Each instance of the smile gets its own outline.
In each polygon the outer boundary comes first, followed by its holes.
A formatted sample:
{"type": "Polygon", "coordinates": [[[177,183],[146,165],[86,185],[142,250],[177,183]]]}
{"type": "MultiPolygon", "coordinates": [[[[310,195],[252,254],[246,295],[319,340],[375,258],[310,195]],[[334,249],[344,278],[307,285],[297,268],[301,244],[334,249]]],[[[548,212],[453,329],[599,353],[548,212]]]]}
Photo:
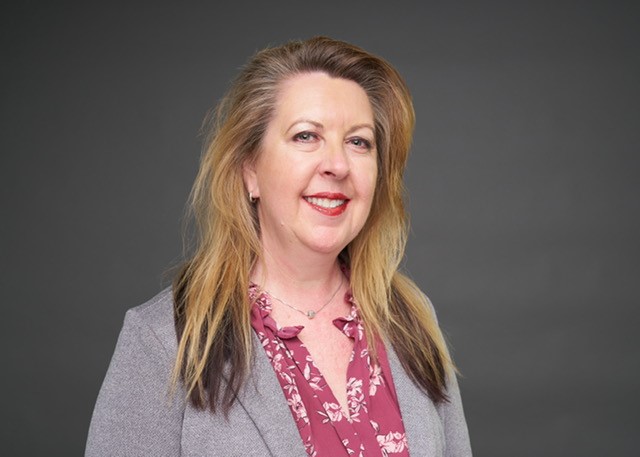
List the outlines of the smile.
{"type": "Polygon", "coordinates": [[[312,197],[304,197],[306,201],[313,205],[328,209],[335,208],[344,204],[347,200],[339,199],[320,198],[312,197]]]}
{"type": "Polygon", "coordinates": [[[349,200],[347,197],[341,194],[327,194],[326,195],[306,196],[302,198],[315,210],[325,215],[332,216],[337,216],[341,214],[346,210],[349,200]]]}

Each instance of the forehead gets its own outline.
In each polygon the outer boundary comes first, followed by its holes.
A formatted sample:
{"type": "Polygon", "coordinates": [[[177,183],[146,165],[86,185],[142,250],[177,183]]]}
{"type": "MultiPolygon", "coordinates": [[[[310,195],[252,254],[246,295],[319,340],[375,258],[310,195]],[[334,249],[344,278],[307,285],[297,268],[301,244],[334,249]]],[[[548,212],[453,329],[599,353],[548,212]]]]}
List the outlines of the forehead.
{"type": "Polygon", "coordinates": [[[368,96],[362,87],[354,81],[341,78],[335,78],[321,72],[311,72],[296,75],[286,79],[280,85],[276,100],[274,118],[286,118],[305,117],[322,122],[373,123],[373,111],[368,96]]]}

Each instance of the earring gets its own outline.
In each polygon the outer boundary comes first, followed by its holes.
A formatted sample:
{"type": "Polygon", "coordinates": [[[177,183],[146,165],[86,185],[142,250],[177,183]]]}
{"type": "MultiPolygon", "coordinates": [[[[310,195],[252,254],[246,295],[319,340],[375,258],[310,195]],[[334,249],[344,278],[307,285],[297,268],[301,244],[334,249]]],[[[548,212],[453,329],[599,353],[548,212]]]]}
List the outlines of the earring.
{"type": "Polygon", "coordinates": [[[254,198],[251,191],[249,193],[249,200],[251,203],[255,203],[257,200],[257,198],[254,198]]]}

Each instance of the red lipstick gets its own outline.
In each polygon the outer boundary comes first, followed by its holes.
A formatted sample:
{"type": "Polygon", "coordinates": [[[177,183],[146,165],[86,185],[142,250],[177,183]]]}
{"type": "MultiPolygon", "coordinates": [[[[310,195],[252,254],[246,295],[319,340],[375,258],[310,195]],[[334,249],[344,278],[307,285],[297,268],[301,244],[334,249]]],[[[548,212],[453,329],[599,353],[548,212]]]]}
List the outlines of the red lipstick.
{"type": "Polygon", "coordinates": [[[310,195],[304,196],[303,198],[307,204],[308,204],[315,210],[323,214],[330,216],[337,216],[341,214],[346,210],[349,200],[343,193],[321,192],[310,195]]]}

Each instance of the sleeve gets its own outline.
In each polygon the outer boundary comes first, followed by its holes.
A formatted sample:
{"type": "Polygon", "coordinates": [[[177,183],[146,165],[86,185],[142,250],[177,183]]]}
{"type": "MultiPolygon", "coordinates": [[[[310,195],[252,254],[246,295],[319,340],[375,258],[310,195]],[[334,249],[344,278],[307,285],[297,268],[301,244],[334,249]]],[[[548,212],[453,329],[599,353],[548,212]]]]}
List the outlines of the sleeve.
{"type": "Polygon", "coordinates": [[[447,393],[449,397],[449,402],[443,402],[438,405],[438,410],[443,424],[445,443],[445,457],[471,457],[472,453],[469,435],[462,404],[461,397],[456,375],[452,374],[448,379],[447,386],[447,393]]]}
{"type": "Polygon", "coordinates": [[[173,396],[169,393],[173,361],[159,339],[150,326],[141,321],[139,314],[136,310],[129,310],[126,315],[116,348],[97,400],[88,434],[85,457],[120,456],[179,456],[184,403],[179,390],[173,396]]]}
{"type": "MultiPolygon", "coordinates": [[[[438,411],[444,428],[445,452],[445,457],[471,457],[472,453],[469,434],[464,413],[457,377],[455,373],[450,373],[447,379],[447,394],[449,398],[449,402],[443,402],[438,405],[438,411]]],[[[427,296],[427,302],[431,309],[433,315],[437,323],[437,317],[434,306],[427,296]]]]}

